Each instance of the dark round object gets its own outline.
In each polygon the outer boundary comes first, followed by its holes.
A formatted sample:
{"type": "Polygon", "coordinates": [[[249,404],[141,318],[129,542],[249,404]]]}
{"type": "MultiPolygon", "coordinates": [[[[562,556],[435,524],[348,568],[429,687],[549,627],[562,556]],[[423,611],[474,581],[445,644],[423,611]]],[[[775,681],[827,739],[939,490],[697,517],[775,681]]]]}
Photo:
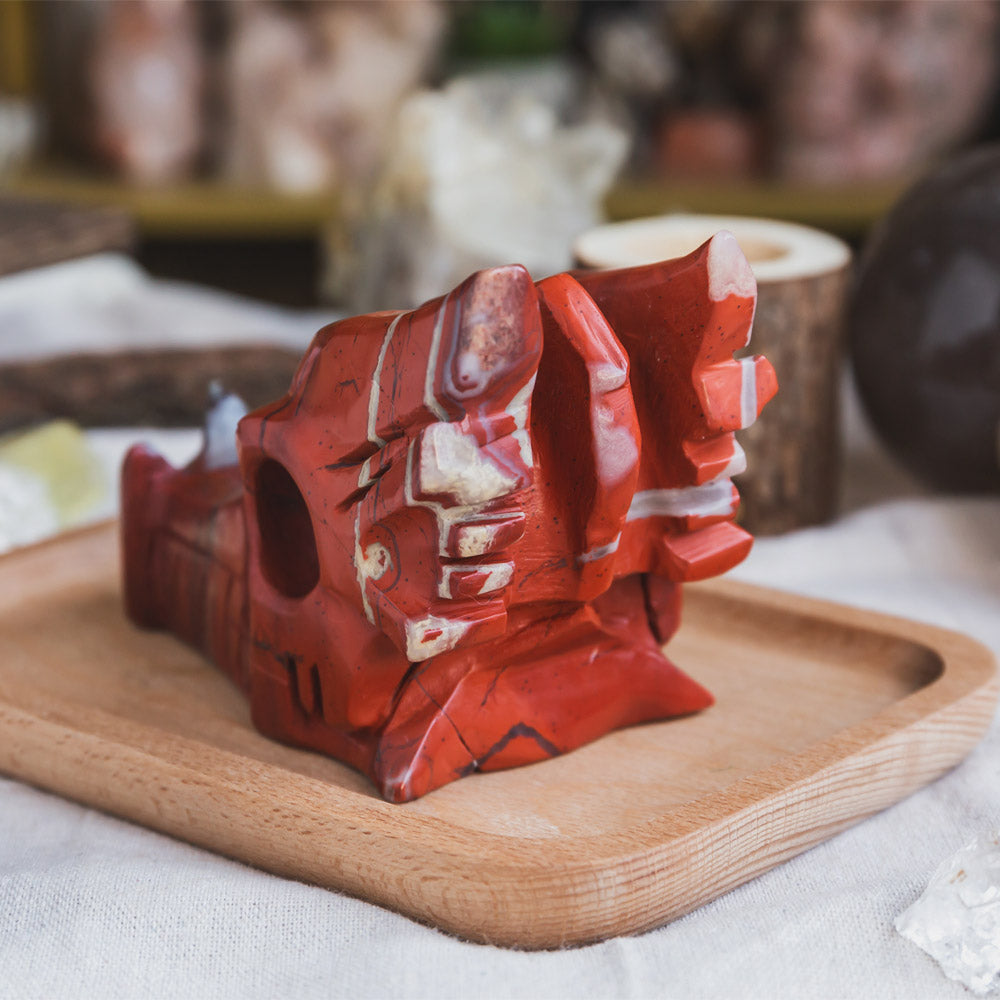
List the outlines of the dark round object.
{"type": "Polygon", "coordinates": [[[969,492],[1000,491],[1000,176],[1000,146],[988,146],[959,157],[908,192],[873,233],[860,262],[849,312],[853,361],[860,394],[873,423],[892,452],[914,473],[931,485],[947,490],[969,492]]]}

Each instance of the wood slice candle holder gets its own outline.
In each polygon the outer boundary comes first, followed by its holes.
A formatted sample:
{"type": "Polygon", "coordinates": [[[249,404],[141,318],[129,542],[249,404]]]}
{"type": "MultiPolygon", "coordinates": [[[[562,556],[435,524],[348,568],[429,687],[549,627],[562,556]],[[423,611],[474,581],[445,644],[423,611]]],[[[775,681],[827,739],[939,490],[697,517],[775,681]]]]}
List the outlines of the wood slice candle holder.
{"type": "Polygon", "coordinates": [[[843,312],[851,253],[846,244],[829,234],[795,224],[747,217],[677,214],[599,226],[583,234],[573,247],[578,263],[587,268],[635,266],[687,253],[720,229],[733,232],[757,279],[758,299],[754,325],[754,350],[763,352],[773,364],[783,390],[758,422],[738,434],[748,457],[748,470],[737,480],[743,504],[740,522],[756,534],[773,534],[830,520],[838,501],[839,439],[839,387],[844,339],[843,312]]]}

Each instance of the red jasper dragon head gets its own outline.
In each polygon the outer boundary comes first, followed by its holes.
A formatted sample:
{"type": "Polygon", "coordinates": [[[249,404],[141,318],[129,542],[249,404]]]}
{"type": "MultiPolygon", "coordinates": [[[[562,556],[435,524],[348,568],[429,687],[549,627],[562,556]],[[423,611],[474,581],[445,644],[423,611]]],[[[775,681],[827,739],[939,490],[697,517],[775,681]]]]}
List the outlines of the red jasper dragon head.
{"type": "Polygon", "coordinates": [[[680,583],[723,572],[744,557],[752,540],[733,523],[739,498],[730,478],[746,465],[733,431],[750,424],[777,388],[773,370],[763,358],[732,358],[748,342],[757,291],[752,272],[732,236],[722,232],[687,258],[619,271],[563,273],[537,283],[518,265],[477,272],[451,293],[409,312],[381,312],[336,322],[317,333],[284,397],[241,418],[236,431],[239,466],[201,457],[180,471],[141,447],[128,455],[122,483],[126,603],[137,623],[169,628],[207,652],[249,693],[254,721],[268,735],[329,753],[366,772],[388,799],[406,801],[473,771],[513,766],[564,752],[621,725],[693,711],[711,703],[711,696],[669,662],[660,650],[679,622],[680,583]]]}

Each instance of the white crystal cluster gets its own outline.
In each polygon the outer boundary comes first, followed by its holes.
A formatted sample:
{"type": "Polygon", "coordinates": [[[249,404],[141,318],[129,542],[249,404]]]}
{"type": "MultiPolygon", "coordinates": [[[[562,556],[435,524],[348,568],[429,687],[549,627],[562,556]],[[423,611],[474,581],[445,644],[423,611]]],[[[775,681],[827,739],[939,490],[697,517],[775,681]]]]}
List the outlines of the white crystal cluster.
{"type": "Polygon", "coordinates": [[[981,836],[941,864],[932,877],[923,895],[896,919],[895,925],[898,932],[922,948],[938,962],[946,975],[981,995],[1000,990],[1000,830],[989,835],[981,836]]]}
{"type": "Polygon", "coordinates": [[[629,138],[619,127],[604,119],[573,120],[564,106],[574,90],[574,81],[554,70],[520,73],[485,73],[455,78],[442,90],[417,92],[403,104],[394,141],[370,209],[364,213],[360,270],[349,288],[355,309],[413,306],[450,289],[474,270],[499,264],[522,263],[537,279],[572,266],[572,239],[601,219],[601,203],[627,152],[629,138]]]}

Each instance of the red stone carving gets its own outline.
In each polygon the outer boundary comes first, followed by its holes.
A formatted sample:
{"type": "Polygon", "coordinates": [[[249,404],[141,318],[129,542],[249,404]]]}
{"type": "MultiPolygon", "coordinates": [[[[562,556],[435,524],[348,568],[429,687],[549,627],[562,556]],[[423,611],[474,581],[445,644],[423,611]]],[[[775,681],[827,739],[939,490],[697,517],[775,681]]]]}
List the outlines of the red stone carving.
{"type": "Polygon", "coordinates": [[[744,557],[752,541],[733,521],[739,497],[729,478],[745,464],[732,432],[752,421],[777,387],[772,367],[762,358],[732,359],[748,342],[757,289],[751,271],[731,234],[721,233],[684,259],[617,271],[560,274],[536,283],[517,265],[478,272],[446,296],[406,313],[384,312],[343,320],[319,331],[283,398],[242,418],[237,429],[239,464],[225,464],[210,433],[203,455],[180,471],[141,446],[129,452],[123,474],[124,589],[128,614],[140,625],[167,628],[209,655],[249,694],[254,723],[268,736],[324,751],[368,774],[387,799],[406,802],[472,771],[511,767],[565,752],[618,727],[704,709],[712,697],[660,652],[679,624],[681,583],[723,572],[744,557]]]}

